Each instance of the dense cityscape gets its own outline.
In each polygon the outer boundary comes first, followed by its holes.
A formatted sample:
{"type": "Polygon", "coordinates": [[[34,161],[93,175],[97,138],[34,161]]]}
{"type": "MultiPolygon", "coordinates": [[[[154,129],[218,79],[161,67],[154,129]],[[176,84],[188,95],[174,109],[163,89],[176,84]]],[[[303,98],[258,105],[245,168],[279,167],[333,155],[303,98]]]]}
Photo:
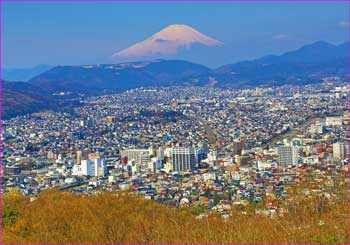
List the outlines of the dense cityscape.
{"type": "Polygon", "coordinates": [[[350,78],[349,1],[277,2],[187,1],[158,1],[55,1],[1,1],[0,12],[3,30],[1,34],[1,125],[0,203],[1,221],[0,244],[350,244],[350,78]]]}
{"type": "Polygon", "coordinates": [[[251,203],[265,203],[256,208],[256,212],[270,217],[283,214],[285,205],[294,201],[288,194],[288,190],[306,180],[315,184],[312,188],[302,190],[302,195],[322,195],[331,201],[337,198],[331,188],[335,181],[341,181],[347,170],[347,96],[347,83],[336,77],[327,77],[322,83],[299,86],[288,85],[277,87],[232,90],[206,87],[167,87],[131,89],[121,93],[94,97],[81,97],[81,106],[75,108],[73,113],[54,112],[50,111],[21,116],[3,122],[3,186],[5,193],[17,190],[34,200],[42,190],[51,188],[89,196],[104,191],[129,191],[146,199],[151,199],[172,207],[194,207],[200,210],[199,218],[206,212],[215,212],[227,218],[233,206],[245,206],[251,203]]]}

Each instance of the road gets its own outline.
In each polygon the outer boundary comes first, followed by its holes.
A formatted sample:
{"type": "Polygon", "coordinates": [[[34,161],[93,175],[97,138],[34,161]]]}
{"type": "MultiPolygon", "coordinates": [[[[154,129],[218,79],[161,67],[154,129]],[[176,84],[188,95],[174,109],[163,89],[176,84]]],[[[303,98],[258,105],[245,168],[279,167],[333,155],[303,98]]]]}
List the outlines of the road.
{"type": "Polygon", "coordinates": [[[207,135],[209,142],[209,143],[214,144],[216,143],[217,139],[216,133],[215,132],[204,119],[198,117],[198,116],[191,114],[192,115],[187,115],[187,117],[193,120],[199,121],[200,123],[203,127],[207,135]]]}

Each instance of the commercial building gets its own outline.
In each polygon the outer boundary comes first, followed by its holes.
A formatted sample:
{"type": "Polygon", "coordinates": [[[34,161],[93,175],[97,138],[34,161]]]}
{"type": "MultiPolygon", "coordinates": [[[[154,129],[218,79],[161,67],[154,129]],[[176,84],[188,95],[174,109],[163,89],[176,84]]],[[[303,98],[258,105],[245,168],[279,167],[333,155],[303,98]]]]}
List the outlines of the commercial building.
{"type": "Polygon", "coordinates": [[[81,160],[81,164],[79,166],[78,164],[73,167],[73,175],[82,176],[88,176],[93,177],[91,176],[98,177],[104,177],[107,173],[107,166],[104,159],[102,158],[96,158],[98,159],[88,160],[81,160]]]}
{"type": "Polygon", "coordinates": [[[312,134],[323,134],[324,130],[324,124],[322,122],[318,121],[316,123],[311,125],[309,132],[312,134]]]}
{"type": "Polygon", "coordinates": [[[326,117],[325,124],[327,126],[341,126],[343,121],[343,118],[341,117],[326,117]]]}
{"type": "Polygon", "coordinates": [[[148,163],[151,159],[150,158],[149,150],[147,149],[129,149],[125,150],[121,150],[120,154],[121,156],[121,158],[126,158],[129,160],[127,161],[135,160],[136,164],[140,166],[141,166],[142,169],[146,169],[148,167],[148,163]]]}
{"type": "Polygon", "coordinates": [[[106,119],[108,123],[112,123],[116,122],[116,117],[114,116],[107,116],[106,119]]]}

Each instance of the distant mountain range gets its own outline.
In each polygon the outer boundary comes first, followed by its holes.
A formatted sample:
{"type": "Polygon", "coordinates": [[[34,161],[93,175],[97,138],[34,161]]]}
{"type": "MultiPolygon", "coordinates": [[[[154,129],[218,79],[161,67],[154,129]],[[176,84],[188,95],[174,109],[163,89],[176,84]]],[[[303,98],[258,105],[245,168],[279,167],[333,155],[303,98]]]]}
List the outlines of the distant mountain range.
{"type": "Polygon", "coordinates": [[[53,66],[42,64],[34,67],[28,68],[19,68],[9,69],[11,68],[6,69],[2,69],[2,79],[12,81],[27,81],[36,76],[52,68],[53,68],[53,66]]]}
{"type": "Polygon", "coordinates": [[[216,69],[210,69],[204,66],[185,61],[175,60],[157,60],[141,62],[134,62],[115,64],[77,66],[57,66],[31,79],[29,82],[38,86],[44,87],[53,92],[65,91],[93,93],[108,90],[123,90],[143,86],[193,85],[196,86],[210,86],[236,88],[260,86],[281,85],[288,83],[310,83],[319,81],[322,78],[328,76],[346,76],[347,66],[348,42],[340,45],[335,45],[324,42],[317,42],[278,56],[273,55],[265,56],[259,59],[231,64],[220,67],[216,69]]]}
{"type": "Polygon", "coordinates": [[[269,55],[258,59],[225,65],[216,69],[211,69],[202,65],[180,60],[157,60],[137,62],[126,62],[118,64],[109,64],[74,66],[56,66],[32,78],[26,83],[3,82],[4,109],[4,115],[15,115],[42,109],[53,108],[51,101],[57,104],[57,98],[52,99],[52,94],[62,92],[83,93],[89,95],[120,91],[138,87],[180,85],[204,86],[230,88],[243,88],[261,86],[278,86],[286,84],[305,84],[319,82],[323,78],[329,76],[337,76],[345,78],[347,74],[349,55],[349,42],[339,45],[335,45],[324,42],[316,42],[296,50],[279,55],[269,55]],[[43,105],[49,100],[48,106],[43,105]]]}
{"type": "Polygon", "coordinates": [[[122,63],[115,65],[111,64],[105,65],[68,66],[58,66],[33,78],[29,82],[38,86],[44,87],[53,92],[65,91],[91,93],[98,93],[109,90],[122,90],[144,86],[167,86],[185,81],[190,77],[194,77],[209,73],[211,70],[204,66],[185,61],[169,60],[152,60],[154,61],[122,63]]]}
{"type": "Polygon", "coordinates": [[[340,45],[335,45],[325,42],[321,41],[305,46],[297,50],[288,52],[278,56],[274,55],[265,56],[259,59],[249,61],[245,61],[233,64],[223,66],[215,70],[215,78],[220,81],[219,86],[231,87],[250,86],[264,86],[290,84],[303,84],[319,82],[321,78],[329,76],[335,76],[346,77],[348,69],[349,53],[349,41],[340,45]]]}

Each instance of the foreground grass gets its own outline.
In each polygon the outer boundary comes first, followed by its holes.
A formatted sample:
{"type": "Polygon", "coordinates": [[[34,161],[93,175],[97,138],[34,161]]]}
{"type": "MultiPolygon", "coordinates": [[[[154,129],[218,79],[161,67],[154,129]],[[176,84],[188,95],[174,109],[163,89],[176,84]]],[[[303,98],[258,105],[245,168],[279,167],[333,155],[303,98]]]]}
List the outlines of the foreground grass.
{"type": "Polygon", "coordinates": [[[297,206],[290,212],[282,217],[271,218],[255,215],[253,209],[248,207],[244,216],[237,210],[233,210],[232,217],[224,219],[216,215],[211,215],[207,218],[197,219],[190,209],[179,209],[169,208],[153,201],[145,200],[127,193],[114,193],[106,192],[95,196],[85,197],[57,191],[46,191],[39,196],[37,200],[30,202],[28,198],[15,193],[4,194],[3,201],[3,244],[68,244],[83,243],[87,244],[118,243],[170,243],[174,244],[185,243],[246,243],[267,243],[272,244],[295,243],[349,244],[348,228],[349,227],[346,192],[333,204],[321,203],[319,198],[309,198],[299,201],[297,206]]]}

